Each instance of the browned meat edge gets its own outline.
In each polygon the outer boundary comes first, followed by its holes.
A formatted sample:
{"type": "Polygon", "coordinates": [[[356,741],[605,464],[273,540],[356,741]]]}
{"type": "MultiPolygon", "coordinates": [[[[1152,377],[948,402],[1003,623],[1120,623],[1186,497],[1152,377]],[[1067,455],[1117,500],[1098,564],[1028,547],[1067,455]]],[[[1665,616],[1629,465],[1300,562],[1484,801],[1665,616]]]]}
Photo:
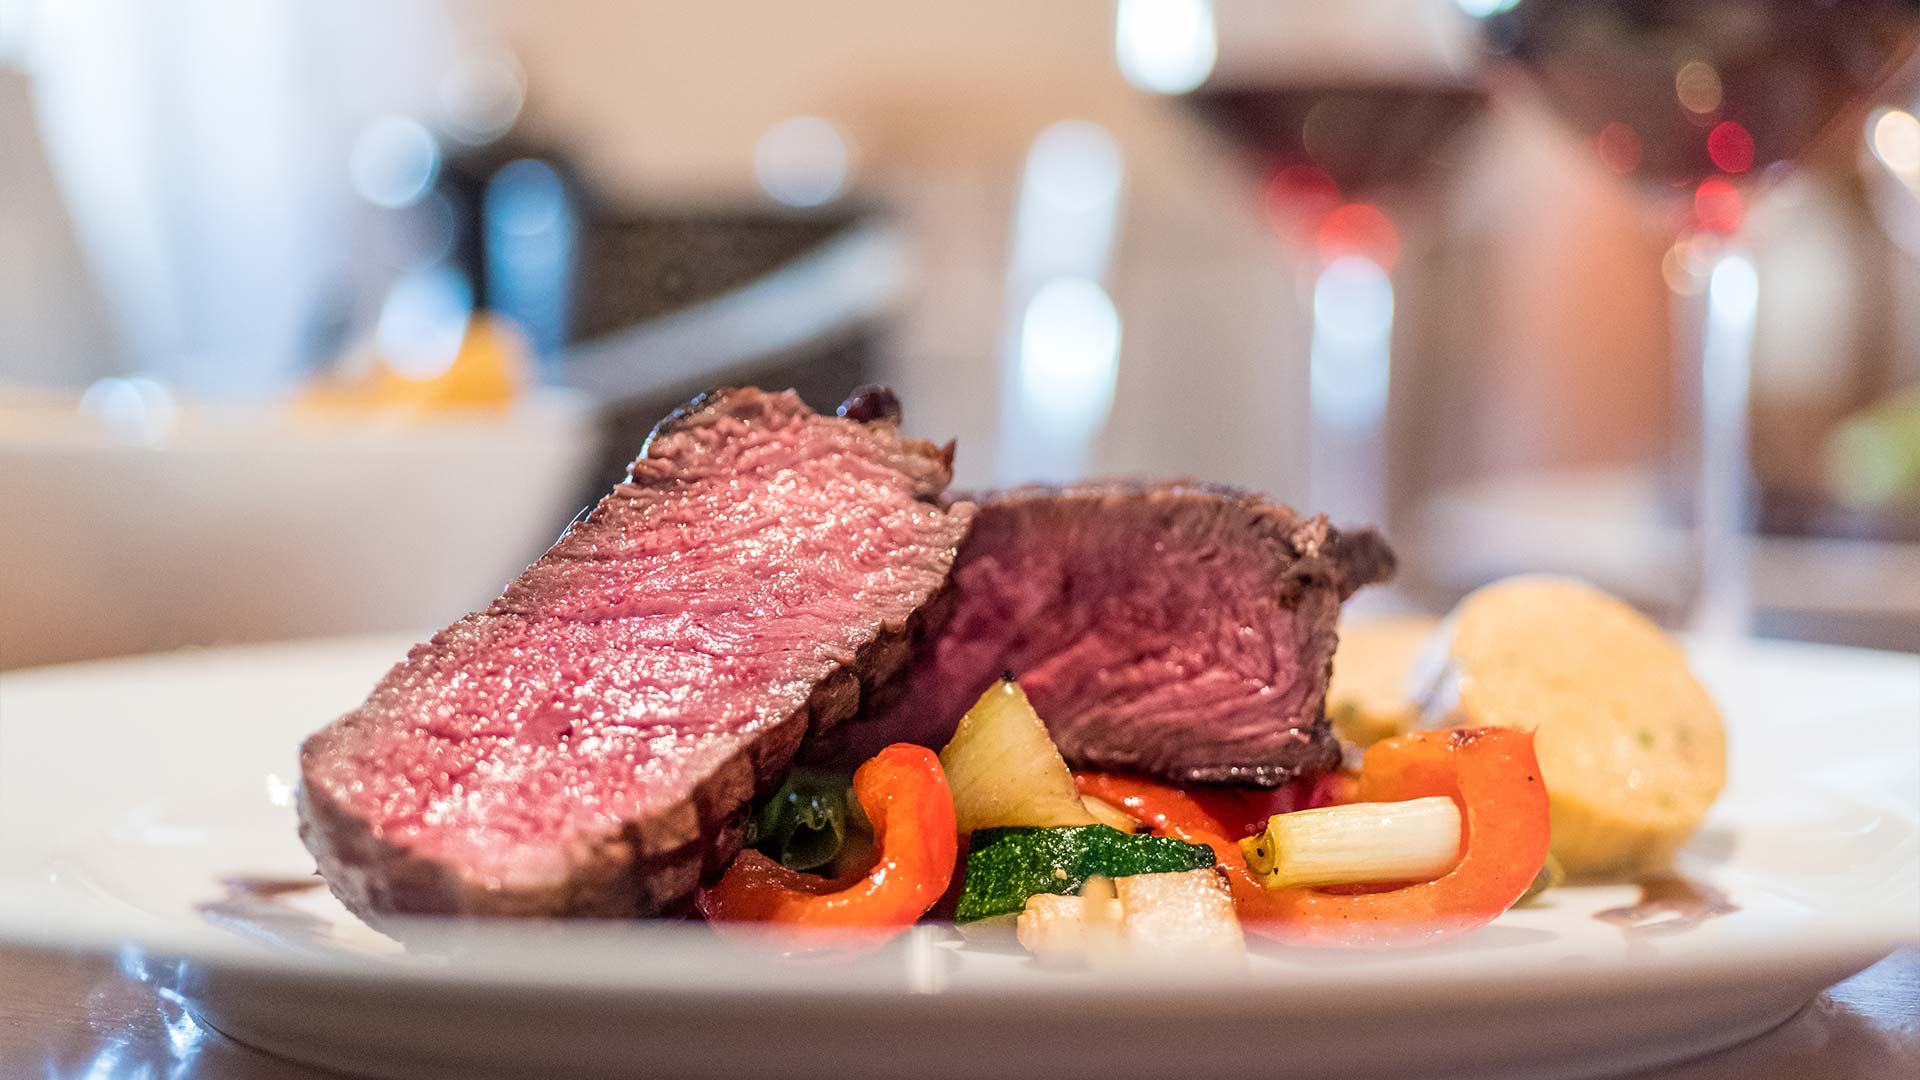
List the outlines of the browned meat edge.
{"type": "MultiPolygon", "coordinates": [[[[939,608],[939,593],[904,623],[883,625],[878,635],[815,687],[804,706],[770,729],[698,786],[690,801],[659,817],[627,824],[620,833],[575,856],[573,875],[559,889],[520,893],[472,888],[451,866],[415,854],[375,836],[368,822],[345,812],[311,784],[300,784],[298,796],[299,834],[332,891],[350,909],[376,923],[387,913],[487,916],[576,916],[631,917],[668,914],[685,907],[701,879],[715,877],[742,847],[747,812],[754,796],[769,794],[783,778],[806,734],[827,730],[857,712],[862,697],[894,676],[906,660],[908,641],[930,609],[939,608]]],[[[715,394],[705,392],[659,422],[648,441],[693,417],[715,400],[715,394]]],[[[864,388],[848,400],[859,412],[872,407],[873,388],[864,388]]],[[[951,441],[935,451],[950,468],[954,447],[951,441]]],[[[325,729],[309,739],[303,755],[328,734],[325,729]]],[[[898,420],[896,406],[872,419],[898,420]]]]}

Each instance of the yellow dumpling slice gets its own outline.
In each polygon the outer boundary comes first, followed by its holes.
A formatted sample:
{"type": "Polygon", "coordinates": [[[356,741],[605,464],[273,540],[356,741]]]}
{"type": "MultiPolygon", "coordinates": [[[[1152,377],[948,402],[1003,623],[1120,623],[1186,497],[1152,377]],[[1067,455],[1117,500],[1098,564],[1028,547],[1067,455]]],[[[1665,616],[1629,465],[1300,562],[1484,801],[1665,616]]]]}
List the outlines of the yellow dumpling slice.
{"type": "Polygon", "coordinates": [[[1693,832],[1725,784],[1726,739],[1718,708],[1691,671],[1679,644],[1630,606],[1584,583],[1559,578],[1521,577],[1490,584],[1463,599],[1443,628],[1421,697],[1430,721],[1449,724],[1488,725],[1536,731],[1536,749],[1551,801],[1552,850],[1569,875],[1587,878],[1623,876],[1666,863],[1693,832]]]}

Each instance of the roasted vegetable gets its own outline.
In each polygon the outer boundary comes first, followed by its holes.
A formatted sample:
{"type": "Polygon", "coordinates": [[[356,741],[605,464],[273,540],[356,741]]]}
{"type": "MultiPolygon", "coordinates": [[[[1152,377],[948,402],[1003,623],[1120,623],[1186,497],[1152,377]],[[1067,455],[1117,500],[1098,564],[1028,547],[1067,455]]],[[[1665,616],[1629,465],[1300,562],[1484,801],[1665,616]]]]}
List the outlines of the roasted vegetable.
{"type": "Polygon", "coordinates": [[[1126,834],[1107,826],[1097,825],[1046,828],[1014,827],[981,830],[973,834],[955,919],[962,922],[1022,911],[1030,897],[1040,893],[1076,894],[1091,876],[1118,878],[1138,874],[1179,872],[1215,866],[1216,858],[1211,848],[1166,837],[1126,834]]]}
{"type": "Polygon", "coordinates": [[[963,717],[954,736],[940,754],[953,795],[956,817],[962,832],[1008,826],[1070,826],[1094,824],[1098,821],[1081,802],[1071,774],[1043,724],[1017,683],[1006,677],[988,689],[963,717]]]}
{"type": "Polygon", "coordinates": [[[1419,731],[1377,743],[1365,756],[1357,794],[1362,801],[1391,802],[1445,795],[1461,807],[1465,819],[1463,851],[1451,870],[1432,881],[1364,893],[1333,893],[1310,887],[1266,889],[1247,868],[1240,848],[1199,804],[1176,789],[1137,778],[1088,773],[1078,778],[1083,789],[1122,807],[1156,830],[1190,841],[1210,844],[1218,855],[1246,931],[1311,945],[1370,946],[1436,941],[1485,924],[1514,904],[1527,890],[1545,862],[1549,832],[1546,794],[1529,734],[1496,728],[1419,731]]]}
{"type": "Polygon", "coordinates": [[[849,828],[849,777],[844,773],[795,766],[778,791],[759,808],[751,822],[748,844],[792,870],[813,870],[831,863],[846,844],[849,828]]]}
{"type": "Polygon", "coordinates": [[[1022,947],[1044,960],[1078,964],[1089,962],[1097,953],[1117,948],[1124,911],[1120,902],[1110,889],[1097,889],[1090,883],[1083,895],[1034,894],[1016,919],[1016,936],[1022,947]]]}
{"type": "MultiPolygon", "coordinates": [[[[1335,779],[1342,774],[1330,773],[1311,778],[1299,778],[1275,788],[1254,788],[1219,786],[1195,786],[1185,790],[1185,794],[1225,827],[1230,839],[1262,832],[1271,816],[1327,805],[1333,800],[1335,779]]],[[[1089,796],[1083,791],[1083,800],[1089,796]]]]}
{"type": "Polygon", "coordinates": [[[1144,874],[1116,879],[1105,889],[1106,879],[1091,879],[1082,896],[1035,895],[1017,919],[1017,936],[1022,945],[1042,958],[1104,964],[1163,958],[1238,958],[1244,955],[1244,942],[1231,897],[1220,874],[1210,868],[1180,872],[1144,874]]]}
{"type": "Polygon", "coordinates": [[[1239,842],[1250,872],[1268,888],[1431,880],[1446,872],[1458,861],[1461,838],[1461,816],[1457,805],[1448,797],[1434,796],[1402,802],[1352,804],[1272,815],[1264,831],[1239,842]]]}
{"type": "Polygon", "coordinates": [[[1124,832],[1132,833],[1141,831],[1142,827],[1133,817],[1111,803],[1081,794],[1081,801],[1088,811],[1100,824],[1104,824],[1124,832]]]}
{"type": "Polygon", "coordinates": [[[718,882],[696,894],[697,909],[711,922],[762,922],[820,930],[856,930],[855,939],[864,942],[888,937],[914,922],[939,899],[950,881],[956,859],[957,843],[952,803],[941,765],[931,750],[907,744],[894,744],[863,764],[853,778],[853,791],[872,826],[880,854],[865,876],[850,883],[794,872],[753,849],[742,851],[718,882]]]}
{"type": "Polygon", "coordinates": [[[1123,910],[1122,937],[1134,954],[1188,957],[1243,957],[1244,941],[1232,899],[1222,875],[1214,868],[1184,872],[1135,875],[1114,881],[1114,890],[1123,910]]]}
{"type": "MultiPolygon", "coordinates": [[[[1156,832],[1192,842],[1215,845],[1223,863],[1239,863],[1242,856],[1231,838],[1235,831],[1224,825],[1221,817],[1189,793],[1160,782],[1129,775],[1094,772],[1075,773],[1076,784],[1084,796],[1094,797],[1125,811],[1156,832]]],[[[1236,804],[1234,817],[1244,816],[1236,804]]]]}
{"type": "Polygon", "coordinates": [[[1360,779],[1360,797],[1366,801],[1397,801],[1444,795],[1463,807],[1466,843],[1454,868],[1433,880],[1381,892],[1336,895],[1309,888],[1265,889],[1245,875],[1249,887],[1260,891],[1241,896],[1240,912],[1251,928],[1305,944],[1378,945],[1438,940],[1485,924],[1513,905],[1527,890],[1546,859],[1549,834],[1546,788],[1541,781],[1530,734],[1495,728],[1420,731],[1383,741],[1367,751],[1360,779]]]}

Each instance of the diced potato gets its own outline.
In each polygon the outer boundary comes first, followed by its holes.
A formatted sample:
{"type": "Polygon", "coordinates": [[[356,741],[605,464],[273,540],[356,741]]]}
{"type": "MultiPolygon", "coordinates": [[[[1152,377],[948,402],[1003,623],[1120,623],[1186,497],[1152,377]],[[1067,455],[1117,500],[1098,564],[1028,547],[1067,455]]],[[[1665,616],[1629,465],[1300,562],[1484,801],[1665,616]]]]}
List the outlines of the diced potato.
{"type": "Polygon", "coordinates": [[[1116,879],[1114,885],[1122,911],[1121,934],[1129,953],[1136,958],[1204,957],[1213,960],[1244,957],[1245,947],[1241,929],[1229,891],[1217,870],[1206,869],[1174,873],[1136,875],[1116,879]]]}
{"type": "Polygon", "coordinates": [[[1028,899],[1026,907],[1016,920],[1016,933],[1021,946],[1044,960],[1084,963],[1094,947],[1091,939],[1098,931],[1090,931],[1091,926],[1105,926],[1110,934],[1116,932],[1122,921],[1121,902],[1111,897],[1090,897],[1071,895],[1037,894],[1028,899]]]}
{"type": "Polygon", "coordinates": [[[1095,879],[1080,896],[1041,894],[1031,897],[1016,923],[1019,943],[1045,961],[1091,963],[1097,967],[1116,967],[1144,961],[1192,960],[1243,960],[1245,952],[1244,941],[1230,894],[1217,871],[1210,869],[1173,873],[1134,875],[1113,880],[1095,879]]]}
{"type": "Polygon", "coordinates": [[[1100,824],[1080,799],[1070,771],[1020,686],[1004,679],[988,689],[964,717],[940,757],[953,796],[958,828],[963,833],[998,826],[1070,826],[1100,824]]]}

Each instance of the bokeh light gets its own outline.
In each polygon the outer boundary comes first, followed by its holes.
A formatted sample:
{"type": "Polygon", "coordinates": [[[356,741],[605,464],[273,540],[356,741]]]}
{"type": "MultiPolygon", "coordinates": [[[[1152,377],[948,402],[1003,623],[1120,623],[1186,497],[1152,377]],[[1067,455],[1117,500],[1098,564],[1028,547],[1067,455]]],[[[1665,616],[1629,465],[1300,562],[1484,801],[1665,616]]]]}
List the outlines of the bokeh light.
{"type": "Polygon", "coordinates": [[[363,198],[377,206],[393,209],[410,205],[427,194],[437,174],[440,162],[440,151],[434,136],[418,120],[402,116],[385,116],[368,125],[355,140],[349,152],[348,168],[353,189],[363,198]]]}
{"type": "Polygon", "coordinates": [[[1706,61],[1696,59],[1683,64],[1675,74],[1675,94],[1682,106],[1690,112],[1701,115],[1712,114],[1720,108],[1723,100],[1723,85],[1718,71],[1706,61]]]}
{"type": "Polygon", "coordinates": [[[1877,111],[1869,120],[1869,146],[1875,157],[1891,170],[1905,178],[1920,177],[1920,119],[1904,109],[1890,108],[1877,111]]]}
{"type": "Polygon", "coordinates": [[[1709,314],[1713,320],[1732,326],[1750,326],[1757,312],[1760,286],[1757,269],[1749,256],[1735,252],[1721,257],[1715,262],[1709,278],[1709,314]]]}
{"type": "Polygon", "coordinates": [[[568,278],[575,237],[573,213],[566,184],[551,163],[524,157],[501,167],[488,182],[483,196],[486,267],[490,306],[514,320],[525,332],[538,356],[554,357],[564,344],[568,278]]]}
{"type": "Polygon", "coordinates": [[[1383,271],[1390,271],[1397,262],[1401,249],[1400,240],[1396,229],[1384,213],[1374,206],[1363,203],[1350,203],[1339,207],[1326,216],[1314,233],[1315,246],[1323,261],[1331,263],[1349,256],[1359,256],[1371,261],[1383,271]]]}
{"type": "Polygon", "coordinates": [[[1316,422],[1347,430],[1370,430],[1384,416],[1390,379],[1391,336],[1395,303],[1393,288],[1385,268],[1364,255],[1352,254],[1332,260],[1316,279],[1313,296],[1313,334],[1310,359],[1311,405],[1316,422]]]}
{"type": "Polygon", "coordinates": [[[1630,125],[1616,120],[1606,125],[1597,136],[1596,147],[1602,162],[1615,174],[1626,175],[1638,169],[1642,160],[1642,142],[1637,132],[1630,125]]]}
{"type": "Polygon", "coordinates": [[[847,140],[832,123],[818,116],[797,116],[778,122],[762,135],[755,148],[755,171],[759,184],[775,200],[791,207],[814,207],[830,202],[842,192],[850,172],[851,152],[847,140]]]}
{"type": "Polygon", "coordinates": [[[526,88],[524,72],[511,52],[503,49],[485,49],[466,57],[451,67],[441,79],[437,90],[441,113],[448,133],[464,142],[478,144],[489,142],[506,133],[519,117],[524,104],[526,88]]]}
{"type": "Polygon", "coordinates": [[[1725,172],[1734,174],[1745,173],[1753,164],[1755,152],[1754,141],[1749,131],[1737,121],[1728,120],[1718,124],[1708,133],[1707,144],[1708,154],[1715,166],[1725,172]]]}
{"type": "Polygon", "coordinates": [[[1205,82],[1217,61],[1218,44],[1211,0],[1120,0],[1117,8],[1115,45],[1117,62],[1122,75],[1136,87],[1158,94],[1178,94],[1193,90],[1205,82]]]}
{"type": "Polygon", "coordinates": [[[1073,119],[1054,122],[1036,136],[1026,159],[1016,220],[1016,241],[1012,272],[1023,282],[1034,283],[1062,275],[1100,280],[1104,276],[1111,253],[1125,171],[1124,155],[1111,133],[1089,121],[1073,119]]]}
{"type": "Polygon", "coordinates": [[[405,274],[390,288],[377,321],[376,338],[381,358],[399,375],[419,381],[434,379],[447,371],[457,357],[473,311],[473,289],[467,278],[452,267],[441,267],[405,274]]]}
{"type": "Polygon", "coordinates": [[[177,428],[179,415],[175,397],[165,384],[148,376],[103,378],[91,384],[80,400],[80,409],[91,416],[118,442],[136,446],[153,446],[165,441],[177,428]]]}
{"type": "Polygon", "coordinates": [[[1084,278],[1058,278],[1040,287],[1029,302],[1021,320],[1017,384],[1023,410],[1044,425],[1081,437],[1096,429],[1111,410],[1117,379],[1121,329],[1118,314],[1110,298],[1097,282],[1084,278]]]}
{"type": "Polygon", "coordinates": [[[1744,216],[1744,204],[1738,189],[1726,180],[1716,177],[1703,181],[1694,192],[1694,211],[1696,220],[1702,228],[1719,233],[1732,233],[1738,229],[1744,216]]]}
{"type": "Polygon", "coordinates": [[[1269,223],[1282,238],[1292,241],[1311,236],[1328,215],[1342,204],[1342,197],[1338,184],[1326,170],[1314,165],[1298,164],[1279,169],[1270,177],[1262,192],[1262,209],[1269,223]]]}
{"type": "Polygon", "coordinates": [[[1688,233],[1680,237],[1666,252],[1662,261],[1662,275],[1669,289],[1678,296],[1697,296],[1705,290],[1708,278],[1720,253],[1721,241],[1716,237],[1688,233]]]}

